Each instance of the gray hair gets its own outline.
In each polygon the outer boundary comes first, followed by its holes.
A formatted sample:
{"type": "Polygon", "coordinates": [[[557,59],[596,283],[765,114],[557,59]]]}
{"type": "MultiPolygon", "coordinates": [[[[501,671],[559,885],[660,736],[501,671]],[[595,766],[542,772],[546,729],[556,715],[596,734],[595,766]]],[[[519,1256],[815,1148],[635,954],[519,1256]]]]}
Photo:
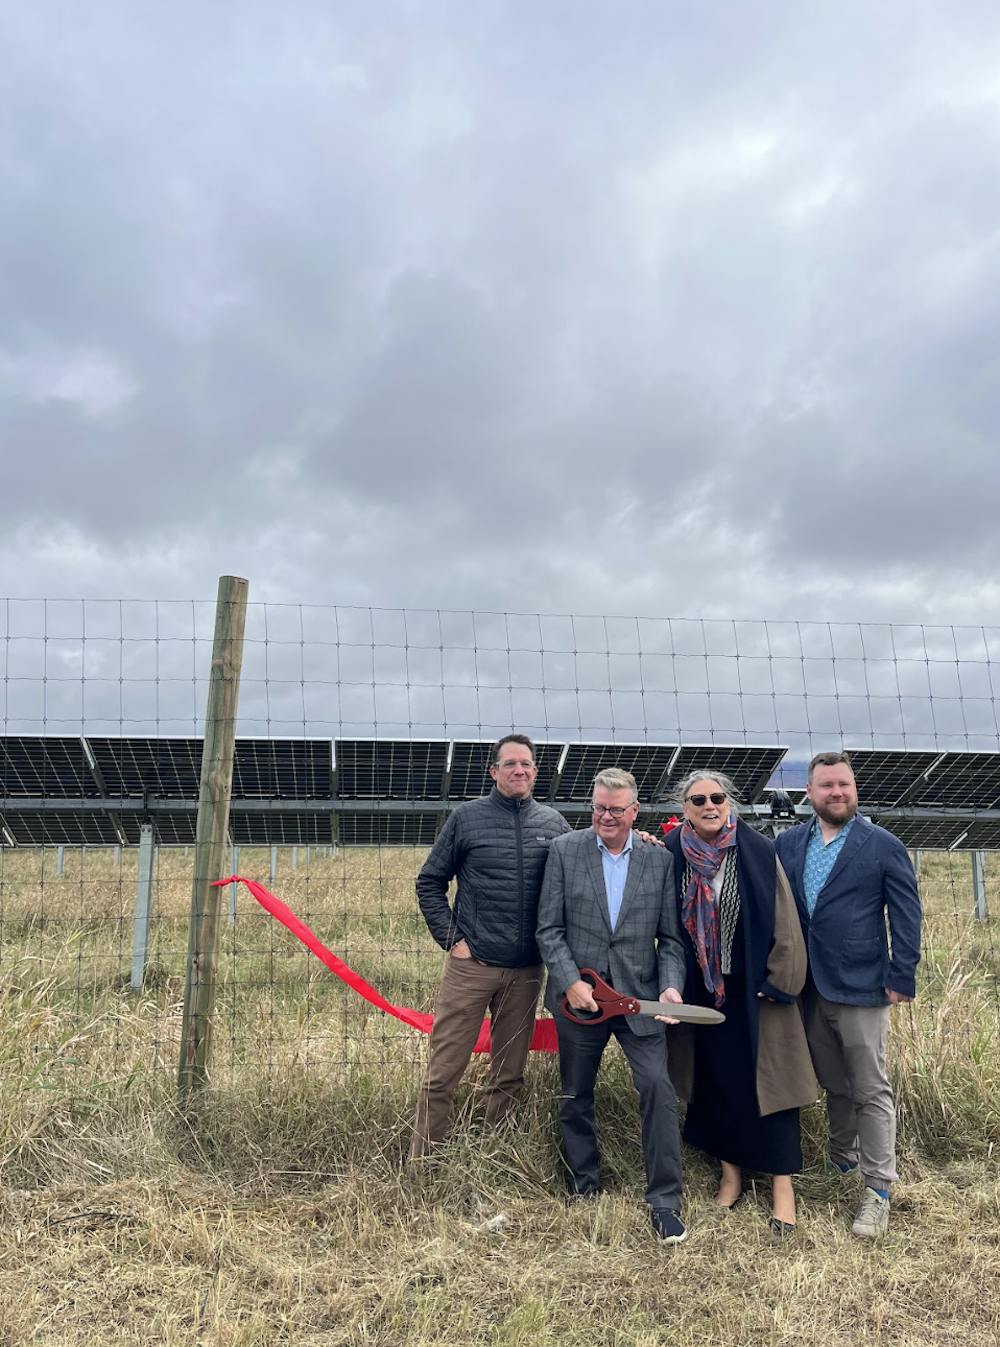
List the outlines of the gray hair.
{"type": "Polygon", "coordinates": [[[634,801],[638,801],[638,791],[636,779],[633,774],[622,769],[612,767],[598,772],[594,779],[592,789],[599,787],[609,790],[620,790],[627,789],[631,791],[634,801]]]}
{"type": "Polygon", "coordinates": [[[715,782],[727,795],[732,803],[738,808],[740,801],[740,795],[732,780],[725,774],[715,770],[708,768],[688,772],[673,788],[671,792],[671,801],[679,806],[683,805],[693,785],[699,781],[706,780],[715,782]]]}

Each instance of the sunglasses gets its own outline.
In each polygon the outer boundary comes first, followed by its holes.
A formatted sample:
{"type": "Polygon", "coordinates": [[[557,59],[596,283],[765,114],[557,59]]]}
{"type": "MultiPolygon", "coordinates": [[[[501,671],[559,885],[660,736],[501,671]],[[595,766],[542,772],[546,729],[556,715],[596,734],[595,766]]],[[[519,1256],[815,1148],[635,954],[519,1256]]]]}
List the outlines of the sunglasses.
{"type": "Polygon", "coordinates": [[[700,808],[705,805],[706,801],[711,801],[712,804],[718,806],[724,803],[728,796],[722,792],[716,792],[708,795],[702,794],[692,794],[686,797],[687,801],[700,808]]]}

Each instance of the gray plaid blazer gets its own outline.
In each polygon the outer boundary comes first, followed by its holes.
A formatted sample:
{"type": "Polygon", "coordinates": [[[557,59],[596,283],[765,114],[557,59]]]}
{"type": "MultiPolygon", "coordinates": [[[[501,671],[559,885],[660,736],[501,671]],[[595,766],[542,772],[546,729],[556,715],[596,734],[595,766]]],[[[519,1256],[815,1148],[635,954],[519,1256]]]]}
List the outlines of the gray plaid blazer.
{"type": "MultiPolygon", "coordinates": [[[[578,980],[580,967],[590,967],[622,993],[654,1001],[667,986],[683,989],[686,971],[684,948],[680,940],[678,910],[671,852],[634,838],[622,903],[614,932],[610,924],[601,858],[593,827],[559,836],[550,843],[538,914],[537,942],[548,971],[545,1006],[558,1016],[560,998],[571,983],[578,980]]],[[[625,1017],[630,1028],[639,1035],[661,1032],[664,1026],[651,1017],[625,1017]]]]}

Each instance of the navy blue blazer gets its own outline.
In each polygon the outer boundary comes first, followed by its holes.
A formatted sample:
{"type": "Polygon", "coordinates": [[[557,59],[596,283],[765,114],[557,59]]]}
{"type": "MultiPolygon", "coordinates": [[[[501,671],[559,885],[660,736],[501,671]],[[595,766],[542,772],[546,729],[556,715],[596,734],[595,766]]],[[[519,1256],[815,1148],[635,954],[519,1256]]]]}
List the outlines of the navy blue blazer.
{"type": "Polygon", "coordinates": [[[803,881],[810,820],[777,835],[776,852],[792,886],[806,942],[811,977],[821,995],[833,1002],[860,1005],[887,1005],[886,987],[906,996],[915,995],[915,972],[920,956],[921,906],[914,872],[906,849],[895,836],[858,814],[828,879],[819,894],[811,920],[806,906],[803,881]]]}

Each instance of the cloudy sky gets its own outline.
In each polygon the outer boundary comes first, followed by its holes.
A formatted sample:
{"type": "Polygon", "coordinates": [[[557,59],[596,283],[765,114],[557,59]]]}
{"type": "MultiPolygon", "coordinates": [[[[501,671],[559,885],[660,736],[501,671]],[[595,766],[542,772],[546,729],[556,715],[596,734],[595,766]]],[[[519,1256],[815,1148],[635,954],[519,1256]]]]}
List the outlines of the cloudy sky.
{"type": "Polygon", "coordinates": [[[990,3],[666,0],[439,3],[133,4],[115,0],[9,6],[0,58],[0,403],[4,457],[0,591],[15,596],[211,598],[220,572],[247,575],[254,600],[537,611],[1000,623],[998,492],[1000,249],[1000,8],[990,3]]]}

